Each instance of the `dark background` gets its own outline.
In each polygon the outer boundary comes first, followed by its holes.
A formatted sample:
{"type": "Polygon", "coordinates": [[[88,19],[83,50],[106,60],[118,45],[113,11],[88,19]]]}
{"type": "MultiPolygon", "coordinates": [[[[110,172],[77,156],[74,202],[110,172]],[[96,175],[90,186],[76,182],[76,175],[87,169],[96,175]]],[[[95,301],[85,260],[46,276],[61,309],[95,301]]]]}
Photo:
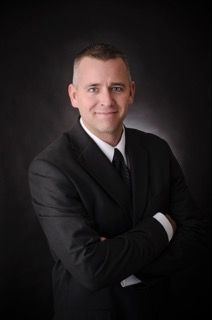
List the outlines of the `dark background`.
{"type": "MultiPolygon", "coordinates": [[[[47,1],[42,4],[15,4],[11,2],[1,8],[0,18],[1,38],[0,65],[1,93],[1,154],[0,193],[1,197],[0,222],[0,319],[9,319],[10,315],[15,319],[52,319],[51,271],[52,261],[45,238],[32,208],[28,186],[27,173],[29,164],[34,156],[64,131],[69,129],[77,115],[70,105],[66,89],[72,75],[72,60],[75,53],[85,45],[92,41],[107,41],[117,45],[127,53],[132,66],[132,72],[137,84],[137,95],[134,105],[125,124],[159,135],[167,140],[171,146],[183,169],[192,194],[204,214],[210,218],[212,206],[211,160],[211,39],[210,24],[211,16],[209,7],[203,0],[197,3],[173,1],[142,2],[138,5],[132,2],[110,1],[89,2],[76,1],[76,3],[59,1],[56,5],[47,1]]],[[[210,256],[201,262],[199,267],[175,276],[171,279],[173,304],[170,308],[172,316],[180,317],[184,315],[189,319],[200,315],[203,319],[211,304],[211,267],[210,256]]]]}

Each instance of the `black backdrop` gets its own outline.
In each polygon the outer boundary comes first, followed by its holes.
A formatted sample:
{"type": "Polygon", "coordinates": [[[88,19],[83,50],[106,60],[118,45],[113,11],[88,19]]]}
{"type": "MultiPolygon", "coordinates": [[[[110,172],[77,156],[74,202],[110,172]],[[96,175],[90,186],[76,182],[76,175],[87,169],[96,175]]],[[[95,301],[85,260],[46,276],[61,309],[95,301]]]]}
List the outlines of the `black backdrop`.
{"type": "MultiPolygon", "coordinates": [[[[136,101],[125,124],[160,135],[168,141],[182,166],[191,192],[204,213],[210,218],[211,205],[211,90],[211,73],[210,64],[211,54],[210,11],[205,2],[184,4],[177,1],[140,2],[137,6],[132,0],[124,4],[120,1],[80,2],[74,3],[66,2],[35,4],[8,4],[1,8],[0,21],[2,43],[0,56],[1,102],[1,172],[0,185],[1,203],[0,226],[0,295],[0,317],[7,320],[12,314],[15,319],[52,319],[51,271],[52,261],[45,238],[36,218],[31,205],[27,177],[28,166],[33,157],[60,134],[69,129],[77,115],[70,105],[67,94],[67,85],[71,81],[73,56],[78,49],[92,41],[108,41],[116,44],[128,54],[137,87],[136,101]]],[[[209,257],[198,267],[174,277],[172,283],[173,307],[172,315],[179,316],[185,315],[189,319],[196,315],[204,316],[209,309],[211,301],[211,266],[209,257]]]]}

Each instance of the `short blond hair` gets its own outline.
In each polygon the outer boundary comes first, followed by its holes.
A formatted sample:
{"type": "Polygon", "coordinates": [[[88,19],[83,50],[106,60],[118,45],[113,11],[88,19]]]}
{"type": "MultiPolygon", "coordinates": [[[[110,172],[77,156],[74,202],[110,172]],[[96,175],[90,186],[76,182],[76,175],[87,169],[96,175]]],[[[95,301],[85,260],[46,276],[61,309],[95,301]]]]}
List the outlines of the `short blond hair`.
{"type": "Polygon", "coordinates": [[[76,54],[73,65],[73,83],[76,83],[76,71],[79,64],[81,60],[85,57],[89,57],[105,61],[112,59],[121,58],[124,63],[126,66],[128,73],[130,81],[131,79],[131,74],[129,65],[127,57],[123,52],[114,46],[110,44],[104,43],[93,43],[95,44],[91,44],[83,49],[78,53],[76,54]]]}

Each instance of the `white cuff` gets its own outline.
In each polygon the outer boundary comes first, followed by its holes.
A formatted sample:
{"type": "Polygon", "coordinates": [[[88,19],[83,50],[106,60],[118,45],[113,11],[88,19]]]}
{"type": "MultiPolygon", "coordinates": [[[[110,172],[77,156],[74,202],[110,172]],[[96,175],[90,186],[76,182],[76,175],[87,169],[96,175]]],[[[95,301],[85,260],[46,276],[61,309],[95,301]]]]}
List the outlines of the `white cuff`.
{"type": "Polygon", "coordinates": [[[164,214],[163,214],[160,212],[157,213],[153,216],[157,221],[161,223],[161,224],[164,228],[167,234],[169,242],[172,239],[173,235],[173,229],[171,224],[164,214]]]}
{"type": "Polygon", "coordinates": [[[120,283],[122,287],[130,286],[138,283],[139,283],[143,282],[135,276],[134,275],[130,275],[130,276],[121,281],[120,283]]]}

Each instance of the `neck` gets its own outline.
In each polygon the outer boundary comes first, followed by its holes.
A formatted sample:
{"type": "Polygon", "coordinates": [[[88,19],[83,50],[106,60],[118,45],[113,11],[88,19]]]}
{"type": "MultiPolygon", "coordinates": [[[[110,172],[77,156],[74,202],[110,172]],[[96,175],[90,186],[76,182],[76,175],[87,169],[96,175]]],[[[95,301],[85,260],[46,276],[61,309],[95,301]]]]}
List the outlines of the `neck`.
{"type": "Polygon", "coordinates": [[[92,134],[106,143],[114,147],[115,146],[118,144],[122,136],[123,129],[123,125],[121,125],[117,128],[113,130],[99,130],[97,129],[95,130],[91,127],[84,121],[83,121],[81,117],[81,123],[85,130],[85,131],[87,130],[92,134]]]}
{"type": "Polygon", "coordinates": [[[98,135],[96,135],[97,137],[110,145],[114,147],[115,146],[117,145],[120,140],[122,135],[122,131],[120,132],[118,133],[120,134],[117,134],[105,133],[98,135]]]}

